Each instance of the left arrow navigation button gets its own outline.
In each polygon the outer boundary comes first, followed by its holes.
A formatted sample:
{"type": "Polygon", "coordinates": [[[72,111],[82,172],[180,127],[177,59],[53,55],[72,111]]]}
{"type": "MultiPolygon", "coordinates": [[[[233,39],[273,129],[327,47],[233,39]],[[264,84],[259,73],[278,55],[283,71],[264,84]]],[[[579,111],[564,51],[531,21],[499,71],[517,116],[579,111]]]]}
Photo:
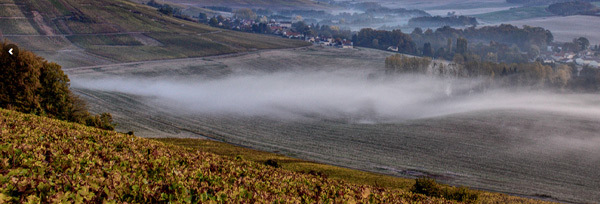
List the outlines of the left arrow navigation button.
{"type": "Polygon", "coordinates": [[[4,48],[4,52],[6,52],[1,54],[4,55],[8,55],[10,57],[18,57],[19,53],[19,49],[16,45],[12,44],[9,44],[4,48]]]}

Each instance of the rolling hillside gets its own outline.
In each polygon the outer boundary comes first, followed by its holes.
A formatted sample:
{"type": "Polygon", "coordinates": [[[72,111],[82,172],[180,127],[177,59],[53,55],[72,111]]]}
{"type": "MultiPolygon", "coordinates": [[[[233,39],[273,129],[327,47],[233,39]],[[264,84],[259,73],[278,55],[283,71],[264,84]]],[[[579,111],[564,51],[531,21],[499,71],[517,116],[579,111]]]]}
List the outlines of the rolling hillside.
{"type": "Polygon", "coordinates": [[[126,0],[1,0],[0,27],[3,37],[25,48],[68,67],[138,61],[205,56],[241,52],[259,49],[270,49],[296,47],[306,45],[304,42],[290,40],[274,37],[216,29],[208,26],[163,15],[153,8],[126,0]]]}
{"type": "Polygon", "coordinates": [[[157,202],[196,203],[200,202],[259,203],[311,203],[348,202],[357,201],[363,203],[452,203],[440,199],[407,192],[364,185],[351,184],[317,175],[296,173],[237,158],[225,157],[124,134],[96,129],[76,124],[0,109],[0,162],[0,203],[49,202],[59,202],[96,203],[108,201],[142,203],[157,202]]]}

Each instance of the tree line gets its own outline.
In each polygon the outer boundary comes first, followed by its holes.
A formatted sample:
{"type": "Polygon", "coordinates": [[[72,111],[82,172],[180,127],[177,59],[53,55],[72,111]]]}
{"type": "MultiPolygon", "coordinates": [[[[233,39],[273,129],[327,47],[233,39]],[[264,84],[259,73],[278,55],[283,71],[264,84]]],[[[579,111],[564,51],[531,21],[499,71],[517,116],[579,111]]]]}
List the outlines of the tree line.
{"type": "Polygon", "coordinates": [[[464,54],[455,54],[453,61],[448,62],[444,61],[435,61],[426,57],[417,57],[398,54],[390,56],[385,59],[386,74],[394,74],[413,73],[464,78],[479,78],[486,79],[485,83],[480,88],[486,88],[492,86],[515,87],[553,88],[561,90],[570,90],[595,92],[600,91],[600,70],[585,66],[580,70],[573,64],[544,64],[540,62],[514,63],[500,63],[485,61],[481,61],[479,57],[471,53],[464,54]]]}
{"type": "MultiPolygon", "coordinates": [[[[112,120],[112,116],[108,113],[104,113],[97,115],[93,115],[88,112],[85,102],[72,93],[69,89],[70,81],[67,75],[62,71],[61,66],[55,63],[49,62],[31,52],[22,50],[17,57],[3,56],[0,60],[0,71],[3,75],[0,79],[0,108],[8,109],[26,113],[30,113],[66,121],[75,122],[109,130],[115,129],[112,120]]],[[[7,41],[0,43],[0,51],[6,54],[7,41]]]]}
{"type": "Polygon", "coordinates": [[[386,49],[391,46],[398,47],[400,53],[417,53],[416,45],[412,39],[409,35],[404,33],[400,30],[387,31],[383,30],[375,30],[370,28],[361,29],[361,30],[353,36],[353,41],[355,46],[367,47],[371,48],[380,49],[386,49]]]}
{"type": "MultiPolygon", "coordinates": [[[[464,38],[468,40],[470,44],[475,45],[480,43],[484,45],[494,43],[502,44],[508,47],[513,47],[517,48],[521,51],[528,52],[534,45],[537,47],[544,47],[554,40],[552,33],[549,30],[539,27],[524,26],[521,28],[507,24],[503,24],[498,26],[486,26],[478,28],[472,27],[461,29],[457,29],[447,26],[439,28],[434,31],[429,29],[424,32],[419,28],[414,30],[411,34],[411,36],[419,46],[425,43],[431,43],[432,47],[436,50],[446,46],[448,39],[453,40],[460,38],[464,38]]],[[[452,53],[454,50],[449,50],[447,46],[445,51],[452,53]]],[[[452,57],[451,55],[447,57],[452,57]]]]}
{"type": "Polygon", "coordinates": [[[572,2],[567,2],[557,3],[549,5],[547,10],[552,13],[558,15],[564,16],[575,15],[593,15],[599,12],[600,12],[600,9],[594,5],[588,2],[580,1],[570,1],[572,2]]]}
{"type": "Polygon", "coordinates": [[[159,12],[165,15],[169,16],[173,16],[173,17],[189,21],[194,21],[190,16],[183,14],[183,13],[182,9],[175,7],[172,6],[168,4],[162,4],[158,3],[154,0],[150,0],[147,4],[147,5],[158,9],[159,12]]]}
{"type": "MultiPolygon", "coordinates": [[[[530,5],[545,5],[557,3],[561,3],[575,1],[573,0],[506,0],[507,3],[514,3],[530,5]]],[[[599,0],[580,0],[578,1],[590,2],[597,1],[599,0]]]]}
{"type": "Polygon", "coordinates": [[[434,31],[430,29],[424,31],[420,28],[415,28],[411,34],[405,34],[400,30],[387,31],[381,30],[374,30],[369,28],[363,29],[353,36],[353,42],[358,46],[380,49],[387,49],[391,46],[398,47],[398,52],[407,54],[452,60],[455,53],[465,54],[468,51],[478,54],[484,60],[489,60],[493,62],[500,62],[513,63],[526,62],[530,59],[534,58],[540,53],[540,48],[544,47],[553,41],[553,36],[550,31],[539,27],[535,27],[525,26],[522,28],[510,25],[505,24],[497,26],[487,26],[479,28],[472,27],[463,29],[457,29],[446,26],[439,28],[434,31]],[[458,46],[453,46],[456,41],[458,46]]]}

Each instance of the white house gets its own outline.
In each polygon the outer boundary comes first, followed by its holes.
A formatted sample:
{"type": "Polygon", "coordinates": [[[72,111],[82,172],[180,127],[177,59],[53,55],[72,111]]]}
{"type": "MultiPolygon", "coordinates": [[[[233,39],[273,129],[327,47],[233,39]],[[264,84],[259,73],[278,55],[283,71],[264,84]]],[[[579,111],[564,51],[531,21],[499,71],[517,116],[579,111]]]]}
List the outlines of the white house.
{"type": "Polygon", "coordinates": [[[575,61],[576,64],[579,65],[584,66],[586,65],[594,68],[598,68],[599,66],[599,64],[598,60],[593,59],[577,58],[575,61]]]}
{"type": "Polygon", "coordinates": [[[292,22],[290,21],[283,21],[279,23],[279,26],[283,28],[284,29],[286,29],[291,28],[292,24],[292,22]]]}

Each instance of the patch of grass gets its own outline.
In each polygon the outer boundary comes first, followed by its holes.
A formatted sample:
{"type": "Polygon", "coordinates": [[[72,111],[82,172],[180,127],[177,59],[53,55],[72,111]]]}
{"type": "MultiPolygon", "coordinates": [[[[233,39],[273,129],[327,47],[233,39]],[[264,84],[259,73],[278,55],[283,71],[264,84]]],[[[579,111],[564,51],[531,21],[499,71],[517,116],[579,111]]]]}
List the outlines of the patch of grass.
{"type": "Polygon", "coordinates": [[[490,23],[495,23],[507,21],[521,20],[526,19],[544,17],[553,16],[553,14],[547,11],[545,7],[520,7],[516,8],[511,8],[511,9],[475,15],[473,16],[482,21],[490,23]]]}
{"type": "Polygon", "coordinates": [[[469,188],[462,187],[458,188],[443,186],[436,183],[435,179],[431,178],[427,178],[423,177],[424,178],[417,178],[415,183],[411,189],[412,193],[417,193],[433,197],[442,197],[447,199],[452,200],[469,203],[473,203],[477,201],[479,196],[478,192],[467,189],[469,188]]]}
{"type": "Polygon", "coordinates": [[[84,47],[87,47],[93,45],[101,45],[118,46],[116,45],[125,46],[139,46],[144,45],[133,37],[127,34],[118,34],[116,35],[80,35],[68,36],[67,38],[72,42],[84,47]]]}

